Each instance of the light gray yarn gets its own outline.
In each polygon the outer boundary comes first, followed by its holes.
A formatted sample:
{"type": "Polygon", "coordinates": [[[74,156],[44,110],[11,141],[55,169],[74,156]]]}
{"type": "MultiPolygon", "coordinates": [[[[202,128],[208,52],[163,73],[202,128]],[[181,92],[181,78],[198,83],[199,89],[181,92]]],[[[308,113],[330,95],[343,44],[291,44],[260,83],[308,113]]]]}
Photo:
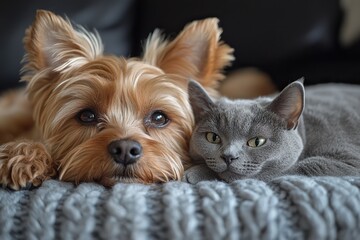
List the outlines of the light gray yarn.
{"type": "Polygon", "coordinates": [[[96,184],[84,183],[76,187],[71,184],[52,180],[47,181],[38,189],[14,192],[0,189],[0,239],[67,239],[108,239],[207,239],[312,239],[316,240],[327,239],[357,239],[360,235],[360,177],[310,177],[288,176],[279,178],[267,183],[256,180],[239,180],[229,184],[216,181],[204,181],[194,185],[181,182],[172,182],[156,185],[126,184],[118,184],[110,190],[96,184]]]}

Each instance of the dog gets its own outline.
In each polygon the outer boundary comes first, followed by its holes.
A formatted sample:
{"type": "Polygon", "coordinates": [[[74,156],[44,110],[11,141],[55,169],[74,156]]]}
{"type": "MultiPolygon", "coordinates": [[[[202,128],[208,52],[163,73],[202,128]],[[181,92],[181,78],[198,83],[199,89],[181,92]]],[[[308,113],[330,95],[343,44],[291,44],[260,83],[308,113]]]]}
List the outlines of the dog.
{"type": "Polygon", "coordinates": [[[218,25],[218,18],[207,18],[190,22],[174,39],[166,39],[158,29],[148,36],[142,56],[127,58],[103,54],[103,46],[100,36],[96,31],[90,32],[83,27],[72,24],[69,19],[45,10],[37,10],[34,23],[26,30],[24,40],[25,53],[21,75],[21,80],[26,82],[25,90],[6,92],[0,99],[2,110],[0,117],[0,184],[13,190],[39,186],[44,180],[53,178],[78,184],[82,182],[96,182],[107,187],[113,186],[116,182],[159,183],[181,179],[184,169],[190,162],[188,154],[188,144],[194,123],[191,107],[188,101],[187,86],[189,79],[197,80],[212,96],[216,97],[219,83],[224,77],[224,70],[233,60],[233,49],[220,39],[222,30],[218,25]]]}

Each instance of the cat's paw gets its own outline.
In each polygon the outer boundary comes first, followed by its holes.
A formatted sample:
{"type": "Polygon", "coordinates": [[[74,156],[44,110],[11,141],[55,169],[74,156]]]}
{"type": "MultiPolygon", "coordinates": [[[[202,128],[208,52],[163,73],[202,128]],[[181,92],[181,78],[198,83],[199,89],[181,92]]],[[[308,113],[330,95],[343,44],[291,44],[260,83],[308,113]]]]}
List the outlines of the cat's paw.
{"type": "Polygon", "coordinates": [[[202,165],[197,165],[193,166],[186,170],[182,179],[183,182],[192,183],[190,184],[195,184],[201,181],[205,181],[216,180],[218,175],[204,164],[200,164],[202,165]]]}

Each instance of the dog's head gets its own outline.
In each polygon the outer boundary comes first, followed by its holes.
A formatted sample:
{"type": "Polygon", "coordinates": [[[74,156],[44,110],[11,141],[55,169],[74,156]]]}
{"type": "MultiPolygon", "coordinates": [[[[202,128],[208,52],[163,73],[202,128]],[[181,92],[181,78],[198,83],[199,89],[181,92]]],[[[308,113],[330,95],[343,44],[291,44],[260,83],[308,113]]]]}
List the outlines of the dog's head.
{"type": "Polygon", "coordinates": [[[212,93],[216,93],[217,81],[223,78],[222,71],[232,60],[232,49],[220,41],[221,30],[218,26],[218,19],[212,18],[192,22],[172,41],[164,39],[157,30],[148,38],[142,57],[129,59],[103,54],[103,46],[97,33],[91,33],[80,27],[75,28],[69,21],[48,11],[38,10],[34,23],[26,31],[24,42],[26,53],[24,60],[23,79],[28,82],[27,90],[34,109],[34,119],[41,133],[43,140],[59,169],[59,176],[61,180],[77,182],[88,181],[96,181],[104,185],[111,185],[118,180],[147,183],[177,180],[182,176],[184,166],[189,160],[187,151],[194,120],[187,96],[187,83],[190,78],[196,80],[212,93]]]}

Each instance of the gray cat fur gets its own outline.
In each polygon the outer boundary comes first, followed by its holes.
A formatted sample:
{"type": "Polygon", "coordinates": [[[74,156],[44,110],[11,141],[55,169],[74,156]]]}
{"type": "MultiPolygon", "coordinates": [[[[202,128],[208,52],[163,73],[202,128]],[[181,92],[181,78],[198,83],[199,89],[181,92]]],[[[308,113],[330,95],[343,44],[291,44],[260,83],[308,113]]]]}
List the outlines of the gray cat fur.
{"type": "Polygon", "coordinates": [[[274,98],[263,97],[252,100],[231,100],[222,98],[215,102],[209,98],[203,89],[196,82],[189,81],[189,97],[195,116],[196,125],[190,143],[190,154],[194,162],[194,166],[188,169],[185,174],[183,180],[187,182],[194,183],[204,180],[220,179],[230,182],[238,179],[251,178],[268,181],[280,176],[289,175],[322,176],[335,176],[360,175],[360,136],[359,132],[360,116],[360,86],[335,83],[312,86],[306,88],[306,95],[302,80],[290,84],[274,98]],[[264,145],[256,149],[252,149],[246,146],[246,141],[250,138],[259,135],[265,135],[269,138],[264,145]],[[210,131],[218,134],[222,140],[221,144],[212,144],[206,141],[205,133],[210,131]],[[231,164],[225,164],[224,156],[233,156],[231,164]]]}

